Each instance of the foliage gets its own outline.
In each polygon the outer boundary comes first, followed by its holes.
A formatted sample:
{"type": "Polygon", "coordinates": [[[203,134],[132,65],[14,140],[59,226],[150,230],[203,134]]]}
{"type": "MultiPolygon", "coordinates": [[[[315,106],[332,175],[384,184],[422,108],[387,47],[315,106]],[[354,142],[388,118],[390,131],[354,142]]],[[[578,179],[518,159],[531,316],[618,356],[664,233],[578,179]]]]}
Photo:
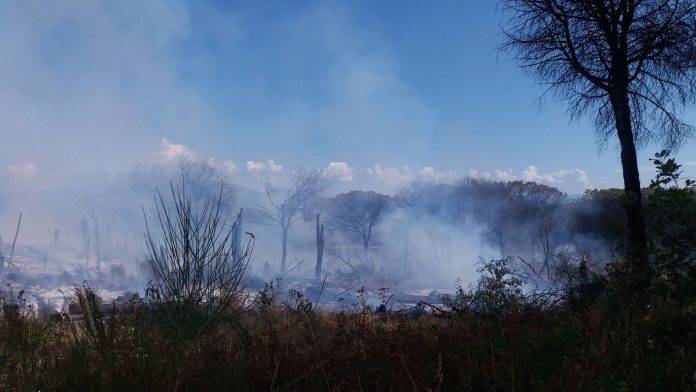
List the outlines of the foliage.
{"type": "Polygon", "coordinates": [[[683,179],[681,168],[670,155],[669,151],[663,150],[655,155],[653,162],[657,173],[650,186],[649,204],[651,233],[651,238],[653,249],[652,265],[654,272],[654,288],[658,288],[663,294],[682,301],[694,301],[696,297],[696,182],[690,179],[683,179]]]}
{"type": "Polygon", "coordinates": [[[611,188],[609,189],[587,189],[583,196],[571,204],[571,230],[579,234],[604,241],[615,251],[625,247],[627,232],[623,204],[624,190],[611,188]]]}
{"type": "Polygon", "coordinates": [[[74,298],[69,307],[70,312],[66,316],[66,320],[73,340],[76,341],[84,340],[91,347],[103,354],[108,353],[114,345],[115,325],[115,304],[112,304],[110,314],[108,317],[103,310],[103,304],[101,299],[94,288],[87,286],[83,286],[75,289],[74,298]]]}
{"type": "Polygon", "coordinates": [[[455,311],[459,313],[470,313],[479,315],[494,316],[508,315],[520,311],[525,304],[526,298],[523,289],[524,282],[510,265],[512,258],[505,258],[484,263],[478,271],[481,275],[475,287],[465,290],[460,284],[454,297],[444,296],[445,303],[455,311]]]}

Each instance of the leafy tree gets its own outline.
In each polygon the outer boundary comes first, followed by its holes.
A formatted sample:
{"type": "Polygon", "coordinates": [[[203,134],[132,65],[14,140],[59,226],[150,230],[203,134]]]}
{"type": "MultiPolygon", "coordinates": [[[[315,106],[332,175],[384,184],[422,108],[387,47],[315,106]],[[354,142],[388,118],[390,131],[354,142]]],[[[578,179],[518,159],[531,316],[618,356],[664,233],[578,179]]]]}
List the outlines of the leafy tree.
{"type": "Polygon", "coordinates": [[[457,211],[456,194],[457,186],[450,184],[442,184],[429,182],[417,181],[400,188],[394,197],[393,202],[394,205],[401,208],[408,208],[416,213],[434,216],[444,219],[455,218],[457,211]]]}
{"type": "Polygon", "coordinates": [[[339,228],[343,231],[357,235],[361,238],[364,251],[368,250],[373,234],[374,229],[381,219],[388,202],[389,196],[371,191],[351,191],[351,192],[339,194],[330,200],[330,213],[329,220],[332,225],[339,228]]]}
{"type": "Polygon", "coordinates": [[[627,236],[627,231],[625,221],[625,212],[622,205],[624,194],[623,190],[614,188],[608,189],[596,189],[586,190],[582,197],[572,203],[570,212],[572,219],[569,229],[573,233],[604,241],[614,250],[621,248],[627,236]]]}
{"type": "MultiPolygon", "coordinates": [[[[458,206],[457,214],[461,219],[470,216],[480,223],[486,225],[494,239],[499,244],[501,254],[505,255],[513,249],[520,250],[525,240],[532,239],[532,248],[538,237],[543,236],[543,241],[548,242],[548,235],[553,235],[552,227],[555,223],[555,213],[567,204],[567,195],[555,188],[532,182],[515,181],[506,183],[475,179],[467,179],[459,183],[455,193],[458,206]]],[[[550,246],[547,242],[546,249],[550,246]]]]}

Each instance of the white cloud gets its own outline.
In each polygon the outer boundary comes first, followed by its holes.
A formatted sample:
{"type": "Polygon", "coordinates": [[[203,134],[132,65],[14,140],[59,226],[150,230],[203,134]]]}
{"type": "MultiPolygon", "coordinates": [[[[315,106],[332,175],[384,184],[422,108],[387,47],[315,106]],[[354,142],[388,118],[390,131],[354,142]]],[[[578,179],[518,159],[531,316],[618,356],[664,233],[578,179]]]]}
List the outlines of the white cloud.
{"type": "Polygon", "coordinates": [[[378,163],[362,172],[365,178],[361,178],[362,182],[376,190],[384,192],[392,192],[396,190],[400,187],[414,181],[421,181],[443,183],[452,183],[460,178],[459,174],[453,170],[440,171],[431,166],[425,166],[419,170],[415,171],[406,166],[399,167],[379,164],[378,163]]]}
{"type": "Polygon", "coordinates": [[[387,183],[405,183],[413,180],[414,178],[409,168],[405,166],[401,168],[397,167],[379,164],[375,164],[372,168],[368,168],[366,171],[368,175],[380,181],[383,181],[387,183]]]}
{"type": "Polygon", "coordinates": [[[6,171],[13,179],[18,180],[28,180],[32,179],[36,177],[39,171],[37,165],[32,162],[24,162],[26,163],[21,163],[9,165],[6,167],[6,171]]]}
{"type": "Polygon", "coordinates": [[[282,167],[280,164],[276,164],[273,159],[269,159],[269,160],[265,162],[255,161],[246,161],[246,170],[251,173],[259,175],[265,173],[270,173],[274,174],[278,173],[282,171],[282,167]]]}
{"type": "Polygon", "coordinates": [[[459,178],[458,174],[454,171],[450,170],[444,171],[438,171],[431,166],[424,166],[418,173],[418,179],[425,181],[438,182],[450,183],[455,181],[459,178]]]}
{"type": "Polygon", "coordinates": [[[511,170],[501,170],[497,169],[493,171],[496,179],[502,181],[513,181],[517,179],[517,178],[513,173],[511,170]]]}
{"type": "Polygon", "coordinates": [[[326,175],[333,178],[337,178],[341,181],[348,182],[352,182],[354,179],[354,168],[349,166],[347,162],[330,162],[325,171],[326,175]]]}
{"type": "Polygon", "coordinates": [[[468,176],[472,178],[483,179],[490,179],[490,173],[488,172],[479,172],[478,170],[474,169],[470,169],[468,173],[468,176]]]}
{"type": "Polygon", "coordinates": [[[531,181],[548,184],[549,185],[563,185],[567,184],[576,185],[584,189],[589,188],[589,181],[586,173],[580,169],[565,169],[545,174],[540,174],[536,165],[529,165],[522,171],[522,178],[526,181],[531,181]]]}
{"type": "Polygon", "coordinates": [[[507,170],[495,169],[492,173],[488,171],[479,172],[478,170],[474,169],[469,169],[469,176],[473,178],[495,181],[500,181],[507,182],[516,180],[517,178],[512,170],[507,170]]]}
{"type": "Polygon", "coordinates": [[[237,167],[233,161],[229,160],[222,162],[222,164],[223,168],[229,173],[235,173],[238,171],[237,167]]]}
{"type": "Polygon", "coordinates": [[[418,174],[426,177],[431,177],[435,175],[435,169],[431,166],[424,166],[418,173],[418,174]]]}
{"type": "Polygon", "coordinates": [[[538,173],[538,169],[536,165],[528,165],[522,172],[522,177],[525,181],[529,181],[540,182],[545,183],[554,182],[554,177],[550,174],[542,174],[544,175],[538,173]]]}
{"type": "Polygon", "coordinates": [[[207,161],[209,165],[218,169],[219,170],[228,174],[234,174],[238,172],[238,169],[235,163],[231,160],[227,160],[219,162],[212,158],[207,161]]]}
{"type": "Polygon", "coordinates": [[[165,162],[170,162],[176,160],[189,161],[193,161],[197,158],[195,152],[191,150],[182,144],[174,144],[169,142],[166,137],[160,140],[160,146],[157,152],[157,157],[160,161],[165,162]]]}

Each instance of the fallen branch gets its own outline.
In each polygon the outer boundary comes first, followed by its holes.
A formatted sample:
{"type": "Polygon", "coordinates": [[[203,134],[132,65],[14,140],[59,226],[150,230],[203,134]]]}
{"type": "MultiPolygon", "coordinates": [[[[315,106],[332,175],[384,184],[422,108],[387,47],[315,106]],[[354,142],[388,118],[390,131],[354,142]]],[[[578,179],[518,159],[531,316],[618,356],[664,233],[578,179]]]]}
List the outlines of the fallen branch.
{"type": "Polygon", "coordinates": [[[451,312],[441,308],[437,306],[424,301],[420,301],[417,305],[424,305],[429,307],[439,313],[434,313],[435,315],[442,316],[451,314],[451,312]]]}

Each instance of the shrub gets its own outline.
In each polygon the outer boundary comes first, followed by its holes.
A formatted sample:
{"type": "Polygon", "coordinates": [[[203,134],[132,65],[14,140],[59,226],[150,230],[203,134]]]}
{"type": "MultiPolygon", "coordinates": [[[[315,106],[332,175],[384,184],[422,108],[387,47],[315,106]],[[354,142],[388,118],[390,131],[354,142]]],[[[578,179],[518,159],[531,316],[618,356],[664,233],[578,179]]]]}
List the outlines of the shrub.
{"type": "Polygon", "coordinates": [[[154,275],[148,286],[147,296],[155,307],[158,318],[173,337],[180,339],[197,338],[204,330],[224,321],[234,321],[245,307],[244,285],[243,280],[253,246],[253,235],[244,246],[241,242],[239,217],[228,227],[220,212],[222,203],[222,189],[216,198],[208,197],[200,208],[193,209],[191,199],[187,192],[186,184],[183,180],[181,186],[174,187],[170,183],[171,204],[167,203],[160,191],[156,192],[156,212],[161,236],[156,238],[146,220],[147,261],[151,267],[154,275]]]}
{"type": "Polygon", "coordinates": [[[65,317],[73,342],[77,344],[83,339],[88,345],[88,346],[103,354],[108,353],[113,346],[114,340],[116,321],[115,315],[116,309],[115,302],[111,304],[108,316],[103,310],[103,301],[98,295],[95,289],[89,286],[85,285],[76,289],[71,302],[68,306],[69,312],[65,317]]]}
{"type": "Polygon", "coordinates": [[[481,275],[475,287],[465,289],[460,284],[454,296],[443,296],[443,302],[457,313],[470,313],[487,316],[498,316],[512,313],[521,309],[527,301],[523,291],[524,280],[520,278],[514,269],[510,265],[512,258],[504,258],[484,263],[478,271],[481,275]]]}
{"type": "Polygon", "coordinates": [[[648,207],[650,214],[652,256],[651,261],[653,272],[653,289],[657,289],[661,295],[667,295],[673,298],[688,301],[696,299],[696,181],[681,178],[682,174],[681,167],[670,155],[669,151],[664,150],[654,156],[653,160],[657,173],[655,178],[651,181],[648,207]]]}

